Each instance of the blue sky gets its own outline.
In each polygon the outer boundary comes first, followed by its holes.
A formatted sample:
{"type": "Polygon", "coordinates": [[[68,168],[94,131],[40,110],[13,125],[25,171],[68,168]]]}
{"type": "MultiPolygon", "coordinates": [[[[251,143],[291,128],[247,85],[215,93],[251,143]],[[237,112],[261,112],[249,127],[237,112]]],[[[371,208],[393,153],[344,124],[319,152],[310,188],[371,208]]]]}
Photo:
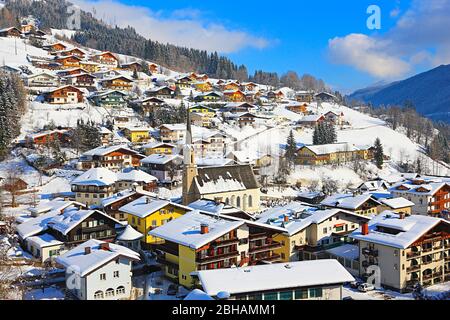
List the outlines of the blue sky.
{"type": "Polygon", "coordinates": [[[221,51],[239,64],[245,64],[251,73],[257,69],[282,73],[293,69],[300,74],[309,73],[321,78],[335,88],[347,92],[381,81],[398,80],[442,63],[450,63],[450,45],[446,41],[447,35],[442,34],[442,28],[447,31],[447,18],[450,11],[450,0],[388,0],[320,1],[257,1],[251,0],[235,2],[223,1],[176,0],[172,1],[152,0],[75,0],[85,9],[96,4],[103,16],[120,25],[129,24],[137,28],[138,32],[160,41],[196,47],[203,49],[221,51]],[[370,31],[366,26],[368,6],[374,4],[381,8],[381,30],[370,31]],[[423,20],[433,21],[422,28],[423,20]]]}

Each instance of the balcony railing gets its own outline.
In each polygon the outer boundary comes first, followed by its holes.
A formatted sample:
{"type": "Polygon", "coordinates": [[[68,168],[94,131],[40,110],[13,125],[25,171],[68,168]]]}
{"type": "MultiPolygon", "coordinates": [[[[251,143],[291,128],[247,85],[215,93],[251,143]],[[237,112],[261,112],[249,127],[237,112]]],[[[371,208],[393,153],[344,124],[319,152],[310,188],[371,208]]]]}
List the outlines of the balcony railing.
{"type": "Polygon", "coordinates": [[[412,252],[408,252],[407,255],[407,259],[411,259],[417,257],[418,257],[422,254],[421,253],[420,251],[413,252],[412,250],[412,252]]]}
{"type": "Polygon", "coordinates": [[[249,237],[250,241],[261,240],[261,239],[265,239],[267,238],[267,234],[265,233],[256,233],[258,234],[253,234],[249,235],[249,237]]]}
{"type": "Polygon", "coordinates": [[[249,249],[249,253],[256,253],[265,251],[273,249],[278,249],[282,247],[281,243],[275,242],[273,242],[269,244],[265,244],[260,246],[256,246],[249,249]]]}
{"type": "Polygon", "coordinates": [[[375,256],[375,257],[378,256],[378,250],[371,249],[369,248],[363,248],[362,252],[364,255],[375,256]]]}
{"type": "Polygon", "coordinates": [[[214,247],[221,247],[235,244],[239,243],[239,239],[235,238],[233,239],[223,240],[214,242],[212,245],[214,247]]]}
{"type": "Polygon", "coordinates": [[[231,252],[219,254],[212,256],[203,256],[197,255],[197,263],[202,264],[210,263],[220,261],[229,258],[235,257],[239,255],[239,252],[237,251],[231,251],[231,252]]]}
{"type": "Polygon", "coordinates": [[[420,270],[420,265],[414,265],[409,267],[408,266],[407,271],[408,273],[418,271],[420,270]]]}

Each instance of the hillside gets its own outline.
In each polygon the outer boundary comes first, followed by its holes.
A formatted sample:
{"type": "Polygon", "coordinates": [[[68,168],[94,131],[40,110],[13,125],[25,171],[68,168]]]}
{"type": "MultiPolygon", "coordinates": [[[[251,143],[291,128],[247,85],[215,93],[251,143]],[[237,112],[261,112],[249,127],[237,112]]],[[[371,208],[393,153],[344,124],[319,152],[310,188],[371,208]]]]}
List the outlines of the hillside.
{"type": "Polygon", "coordinates": [[[404,80],[381,86],[374,86],[356,91],[347,98],[351,100],[358,100],[373,104],[374,106],[387,105],[402,105],[408,101],[412,102],[415,106],[418,112],[436,120],[444,120],[450,123],[450,65],[441,65],[439,67],[404,80]]]}

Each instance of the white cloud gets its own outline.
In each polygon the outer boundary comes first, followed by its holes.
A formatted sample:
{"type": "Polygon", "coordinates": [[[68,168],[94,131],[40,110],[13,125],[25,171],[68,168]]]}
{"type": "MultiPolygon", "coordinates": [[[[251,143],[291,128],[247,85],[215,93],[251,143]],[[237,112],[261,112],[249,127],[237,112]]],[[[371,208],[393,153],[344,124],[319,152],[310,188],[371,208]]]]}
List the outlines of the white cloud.
{"type": "Polygon", "coordinates": [[[398,20],[394,27],[384,33],[371,36],[360,34],[352,34],[330,40],[328,49],[331,57],[335,62],[352,66],[375,77],[384,79],[391,78],[398,78],[414,71],[418,64],[428,67],[435,67],[441,64],[450,64],[450,38],[447,33],[450,28],[450,0],[413,0],[409,9],[402,14],[398,13],[398,20]]]}
{"type": "Polygon", "coordinates": [[[387,78],[394,78],[405,75],[410,70],[408,64],[400,59],[391,56],[384,51],[389,43],[380,41],[362,34],[351,34],[341,38],[337,37],[329,41],[329,48],[332,53],[332,58],[335,63],[344,64],[356,67],[360,71],[366,72],[378,78],[386,79],[387,78]]]}
{"type": "Polygon", "coordinates": [[[147,38],[164,43],[167,43],[210,51],[217,51],[223,53],[229,53],[236,52],[245,48],[252,48],[263,49],[271,43],[265,38],[252,35],[244,31],[229,29],[224,25],[207,21],[203,19],[200,11],[193,9],[182,9],[173,11],[167,17],[161,12],[155,12],[145,7],[140,6],[126,5],[114,0],[102,0],[98,1],[90,0],[72,0],[73,3],[79,6],[84,10],[93,13],[93,8],[95,8],[95,16],[100,19],[108,23],[123,27],[131,26],[135,28],[137,32],[147,38]]]}

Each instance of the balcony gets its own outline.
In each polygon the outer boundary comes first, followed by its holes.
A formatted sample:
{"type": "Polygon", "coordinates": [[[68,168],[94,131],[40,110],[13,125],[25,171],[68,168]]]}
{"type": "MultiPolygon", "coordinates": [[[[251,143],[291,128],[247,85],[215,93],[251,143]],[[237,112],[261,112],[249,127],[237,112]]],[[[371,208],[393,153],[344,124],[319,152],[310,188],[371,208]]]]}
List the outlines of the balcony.
{"type": "Polygon", "coordinates": [[[219,247],[223,247],[239,243],[239,239],[235,238],[236,239],[231,239],[219,241],[214,242],[211,246],[216,248],[219,247]]]}
{"type": "Polygon", "coordinates": [[[415,251],[410,251],[412,252],[408,252],[407,255],[407,259],[410,259],[418,257],[422,254],[421,253],[420,251],[413,252],[415,251]]]}
{"type": "Polygon", "coordinates": [[[157,258],[157,262],[161,264],[169,266],[173,268],[179,269],[179,265],[173,262],[166,259],[165,256],[158,256],[157,258]]]}
{"type": "Polygon", "coordinates": [[[422,252],[425,253],[433,251],[433,248],[432,247],[426,247],[428,248],[424,248],[423,247],[422,252]]]}
{"type": "Polygon", "coordinates": [[[415,272],[415,271],[419,271],[420,269],[420,265],[413,265],[411,266],[406,269],[408,273],[415,272]]]}
{"type": "Polygon", "coordinates": [[[281,255],[279,254],[272,254],[270,257],[259,259],[258,260],[270,262],[272,262],[281,260],[281,255]]]}
{"type": "Polygon", "coordinates": [[[197,259],[196,259],[198,264],[203,264],[216,262],[229,258],[237,257],[239,254],[239,252],[237,251],[232,251],[228,253],[219,254],[212,256],[205,256],[203,257],[199,255],[197,255],[197,259]]]}
{"type": "Polygon", "coordinates": [[[249,237],[250,241],[263,240],[267,238],[267,234],[265,233],[259,233],[255,234],[250,234],[249,237]]]}
{"type": "Polygon", "coordinates": [[[423,281],[432,279],[433,278],[433,274],[429,273],[431,274],[423,275],[422,277],[423,281]]]}
{"type": "Polygon", "coordinates": [[[274,249],[278,249],[282,247],[281,243],[275,242],[273,242],[269,244],[265,244],[260,246],[256,246],[249,249],[249,253],[253,254],[256,253],[262,252],[274,249]]]}
{"type": "Polygon", "coordinates": [[[164,244],[158,244],[154,246],[154,249],[161,251],[165,253],[171,254],[177,256],[179,255],[179,252],[177,247],[171,247],[164,244]]]}
{"type": "Polygon", "coordinates": [[[367,248],[363,248],[362,253],[365,255],[377,257],[378,255],[378,250],[367,248]]]}

